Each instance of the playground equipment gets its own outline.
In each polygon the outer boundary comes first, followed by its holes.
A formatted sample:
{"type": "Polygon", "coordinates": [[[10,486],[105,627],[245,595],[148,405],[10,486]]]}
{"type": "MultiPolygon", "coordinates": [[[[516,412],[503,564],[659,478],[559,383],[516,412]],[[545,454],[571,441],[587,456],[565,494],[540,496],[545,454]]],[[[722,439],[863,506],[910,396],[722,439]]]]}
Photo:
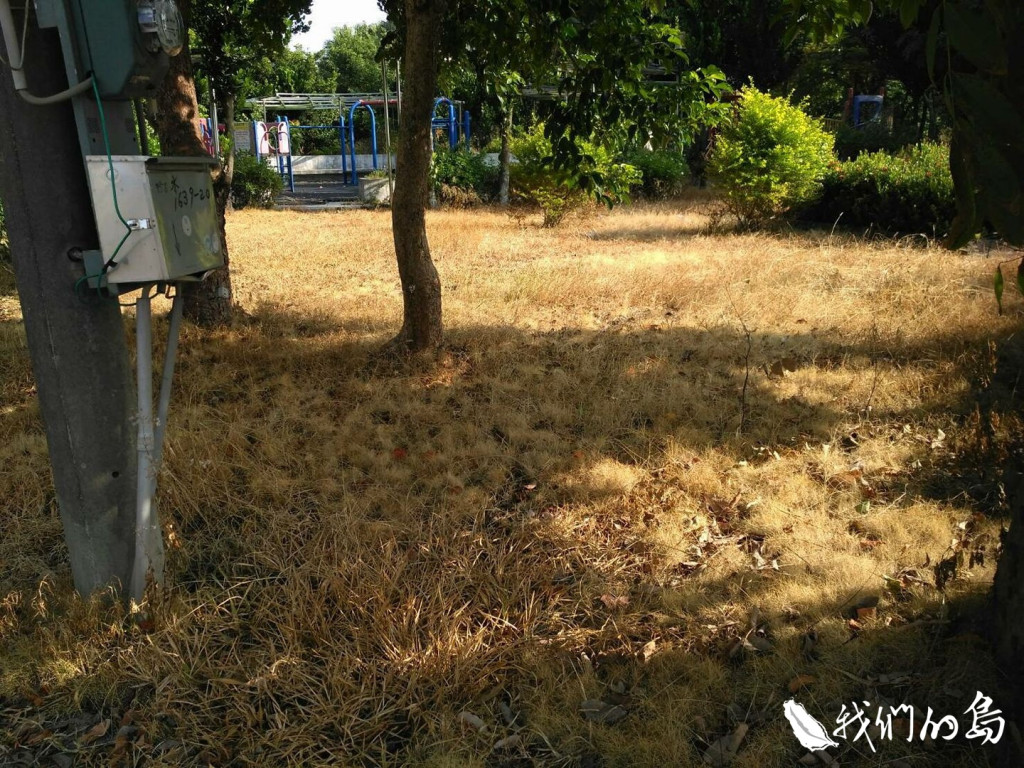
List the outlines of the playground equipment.
{"type": "MultiPolygon", "coordinates": [[[[431,124],[431,139],[433,144],[437,135],[447,133],[447,140],[450,148],[454,149],[458,146],[460,138],[460,126],[456,116],[456,105],[446,97],[438,97],[434,103],[431,124]],[[447,106],[447,115],[438,118],[437,111],[439,106],[447,106]]],[[[468,110],[464,110],[462,114],[461,132],[467,148],[469,147],[471,135],[471,116],[468,110]]]]}
{"type": "MultiPolygon", "coordinates": [[[[349,113],[349,150],[351,154],[351,185],[358,185],[358,178],[356,164],[355,137],[355,113],[360,108],[364,108],[369,112],[371,124],[371,141],[373,169],[378,170],[378,152],[376,119],[375,114],[370,102],[362,100],[351,106],[349,113]]],[[[345,153],[345,148],[343,142],[342,151],[343,158],[345,153]]],[[[385,109],[388,106],[385,101],[385,109]]]]}
{"type": "MultiPolygon", "coordinates": [[[[288,117],[278,116],[275,121],[255,122],[252,134],[257,158],[275,161],[289,190],[295,192],[295,169],[293,157],[296,153],[297,137],[301,131],[332,131],[337,137],[337,154],[329,154],[314,165],[308,157],[300,158],[298,167],[302,178],[312,174],[334,175],[340,173],[345,185],[355,186],[359,185],[360,164],[365,162],[375,170],[382,168],[381,158],[379,110],[383,110],[387,164],[390,177],[391,157],[390,134],[391,109],[397,108],[400,119],[401,99],[386,92],[378,94],[281,94],[249,102],[248,106],[285,112],[336,111],[338,118],[336,124],[305,124],[290,121],[288,117]],[[369,115],[368,151],[361,155],[357,150],[357,127],[361,130],[358,115],[362,110],[369,115]]],[[[456,148],[462,140],[469,147],[472,121],[469,111],[462,108],[462,104],[445,97],[438,97],[435,101],[431,125],[432,145],[437,146],[436,139],[439,134],[446,146],[456,148]]],[[[387,85],[387,75],[382,64],[383,84],[387,85]]]]}
{"type": "Polygon", "coordinates": [[[292,154],[291,125],[288,116],[279,116],[275,122],[257,122],[253,123],[255,154],[258,160],[270,158],[276,161],[277,169],[290,191],[294,192],[295,188],[292,154]]]}
{"type": "MultiPolygon", "coordinates": [[[[29,40],[30,4],[22,2],[23,24],[15,25],[10,0],[0,0],[0,20],[15,90],[27,103],[41,106],[71,102],[98,234],[99,249],[72,247],[67,256],[84,265],[84,273],[74,285],[76,293],[83,285],[109,297],[141,289],[136,305],[138,418],[135,550],[130,597],[141,604],[149,575],[162,578],[163,544],[154,504],[183,306],[181,283],[199,281],[225,263],[210,169],[217,163],[213,158],[149,157],[142,153],[132,100],[154,97],[169,68],[170,58],[181,51],[187,38],[179,9],[173,0],[107,0],[101,3],[67,3],[62,0],[35,0],[35,20],[41,29],[57,29],[69,88],[57,94],[41,96],[29,92],[21,41],[29,40]],[[156,417],[153,411],[151,297],[174,286],[175,294],[156,417]]],[[[39,112],[39,120],[61,119],[65,112],[39,112]]]]}
{"type": "Polygon", "coordinates": [[[855,95],[854,90],[849,88],[846,102],[844,106],[844,120],[857,129],[861,129],[871,123],[876,123],[882,120],[886,91],[884,86],[877,95],[855,95]]]}

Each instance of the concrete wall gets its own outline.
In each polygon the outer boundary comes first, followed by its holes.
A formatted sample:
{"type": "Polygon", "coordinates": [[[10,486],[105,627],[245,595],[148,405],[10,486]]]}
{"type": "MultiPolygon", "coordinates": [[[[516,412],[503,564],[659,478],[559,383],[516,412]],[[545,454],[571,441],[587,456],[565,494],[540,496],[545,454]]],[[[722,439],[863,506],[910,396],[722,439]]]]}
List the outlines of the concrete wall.
{"type": "MultiPolygon", "coordinates": [[[[295,175],[335,173],[341,173],[343,168],[341,155],[317,155],[309,156],[295,155],[293,159],[293,167],[295,175]]],[[[356,154],[356,169],[360,172],[373,170],[373,156],[369,154],[356,154]]],[[[387,167],[387,159],[385,154],[381,153],[378,158],[378,168],[385,171],[387,167]]],[[[345,160],[346,167],[351,161],[351,156],[347,156],[345,160]]],[[[392,168],[394,168],[395,159],[392,155],[392,168]]]]}
{"type": "MultiPolygon", "coordinates": [[[[293,167],[295,175],[342,173],[342,155],[315,155],[309,156],[295,155],[293,159],[293,167]]],[[[367,172],[373,169],[372,154],[356,154],[356,167],[358,172],[367,172]]],[[[488,165],[498,166],[498,156],[495,152],[484,157],[488,165]]],[[[386,157],[383,153],[379,155],[378,166],[379,170],[387,170],[386,157]]],[[[392,155],[392,168],[395,168],[395,156],[392,155]]],[[[350,163],[350,156],[346,156],[345,163],[350,163]]]]}

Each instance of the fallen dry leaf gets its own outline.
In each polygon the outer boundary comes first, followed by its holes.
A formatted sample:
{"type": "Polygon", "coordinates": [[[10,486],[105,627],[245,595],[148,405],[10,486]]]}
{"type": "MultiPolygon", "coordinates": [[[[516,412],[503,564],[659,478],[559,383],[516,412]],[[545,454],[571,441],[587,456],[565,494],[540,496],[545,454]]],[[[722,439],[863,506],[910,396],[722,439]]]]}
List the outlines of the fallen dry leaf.
{"type": "Polygon", "coordinates": [[[466,711],[462,711],[458,716],[459,722],[466,726],[470,727],[479,732],[484,734],[488,730],[487,726],[481,718],[470,712],[466,711]]]}
{"type": "Polygon", "coordinates": [[[805,674],[801,674],[792,679],[787,686],[790,693],[795,693],[804,687],[816,683],[816,678],[810,675],[805,674]]]}
{"type": "Polygon", "coordinates": [[[705,752],[703,756],[704,762],[714,768],[724,768],[733,762],[749,728],[746,723],[740,723],[733,732],[715,741],[705,752]]]}
{"type": "Polygon", "coordinates": [[[53,731],[48,729],[42,730],[36,732],[23,741],[24,746],[34,746],[51,737],[54,735],[53,731]]]}
{"type": "Polygon", "coordinates": [[[522,735],[514,734],[501,739],[496,742],[493,747],[493,751],[500,751],[523,747],[522,735]]]}
{"type": "Polygon", "coordinates": [[[601,602],[610,610],[628,606],[629,602],[629,598],[626,596],[618,596],[608,593],[601,595],[601,602]]]}
{"type": "Polygon", "coordinates": [[[91,728],[80,738],[80,742],[84,745],[88,745],[103,737],[109,730],[111,723],[109,719],[98,722],[91,728]]]}
{"type": "Polygon", "coordinates": [[[643,661],[646,662],[654,655],[657,649],[657,644],[656,640],[652,639],[644,645],[641,654],[643,661]]]}

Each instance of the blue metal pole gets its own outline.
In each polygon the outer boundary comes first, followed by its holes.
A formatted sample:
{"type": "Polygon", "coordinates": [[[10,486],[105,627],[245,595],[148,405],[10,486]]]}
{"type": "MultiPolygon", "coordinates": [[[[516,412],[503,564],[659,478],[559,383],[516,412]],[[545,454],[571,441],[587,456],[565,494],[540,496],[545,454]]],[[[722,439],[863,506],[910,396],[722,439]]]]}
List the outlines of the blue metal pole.
{"type": "Polygon", "coordinates": [[[350,108],[349,119],[349,148],[351,155],[351,185],[358,185],[358,179],[356,167],[355,139],[354,130],[354,116],[356,109],[361,105],[357,103],[350,108]]]}
{"type": "Polygon", "coordinates": [[[367,109],[369,110],[371,121],[371,138],[373,162],[374,171],[378,169],[378,149],[375,113],[371,106],[367,105],[367,109]]]}
{"type": "Polygon", "coordinates": [[[450,148],[453,150],[457,148],[458,140],[458,134],[456,114],[455,108],[453,103],[449,100],[449,138],[450,148]]]}
{"type": "Polygon", "coordinates": [[[338,126],[340,145],[340,149],[342,164],[342,173],[344,179],[347,175],[348,170],[347,165],[346,149],[345,128],[343,110],[339,112],[339,121],[338,126]]]}
{"type": "Polygon", "coordinates": [[[287,160],[289,187],[290,191],[294,193],[295,189],[294,171],[293,164],[293,148],[291,132],[291,125],[287,114],[284,118],[284,123],[286,128],[288,140],[288,149],[287,160]]]}

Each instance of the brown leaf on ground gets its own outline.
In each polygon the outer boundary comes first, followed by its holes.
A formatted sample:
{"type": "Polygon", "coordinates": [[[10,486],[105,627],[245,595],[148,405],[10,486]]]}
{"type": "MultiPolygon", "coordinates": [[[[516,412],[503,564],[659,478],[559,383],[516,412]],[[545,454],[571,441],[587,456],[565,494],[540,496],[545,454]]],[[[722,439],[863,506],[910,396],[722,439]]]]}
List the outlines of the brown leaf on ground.
{"type": "Polygon", "coordinates": [[[459,722],[481,733],[485,733],[488,729],[487,726],[481,718],[470,712],[466,711],[462,711],[458,717],[459,722]]]}
{"type": "Polygon", "coordinates": [[[23,744],[26,746],[34,746],[39,744],[54,735],[53,730],[45,729],[36,732],[24,740],[23,744]]]}
{"type": "Polygon", "coordinates": [[[732,763],[736,756],[749,728],[746,723],[740,723],[733,732],[717,740],[706,750],[703,756],[704,762],[714,768],[724,768],[732,763]]]}
{"type": "Polygon", "coordinates": [[[109,730],[111,723],[110,719],[106,719],[97,723],[84,734],[80,739],[81,744],[88,745],[103,737],[109,730]]]}
{"type": "Polygon", "coordinates": [[[815,677],[805,674],[801,674],[792,679],[788,684],[787,688],[791,693],[795,693],[801,689],[817,682],[815,677]]]}
{"type": "Polygon", "coordinates": [[[644,645],[641,651],[641,656],[644,662],[646,662],[657,652],[657,641],[653,639],[644,645]]]}
{"type": "Polygon", "coordinates": [[[602,595],[600,599],[605,606],[610,610],[627,607],[629,603],[629,596],[618,596],[608,593],[602,595]]]}

